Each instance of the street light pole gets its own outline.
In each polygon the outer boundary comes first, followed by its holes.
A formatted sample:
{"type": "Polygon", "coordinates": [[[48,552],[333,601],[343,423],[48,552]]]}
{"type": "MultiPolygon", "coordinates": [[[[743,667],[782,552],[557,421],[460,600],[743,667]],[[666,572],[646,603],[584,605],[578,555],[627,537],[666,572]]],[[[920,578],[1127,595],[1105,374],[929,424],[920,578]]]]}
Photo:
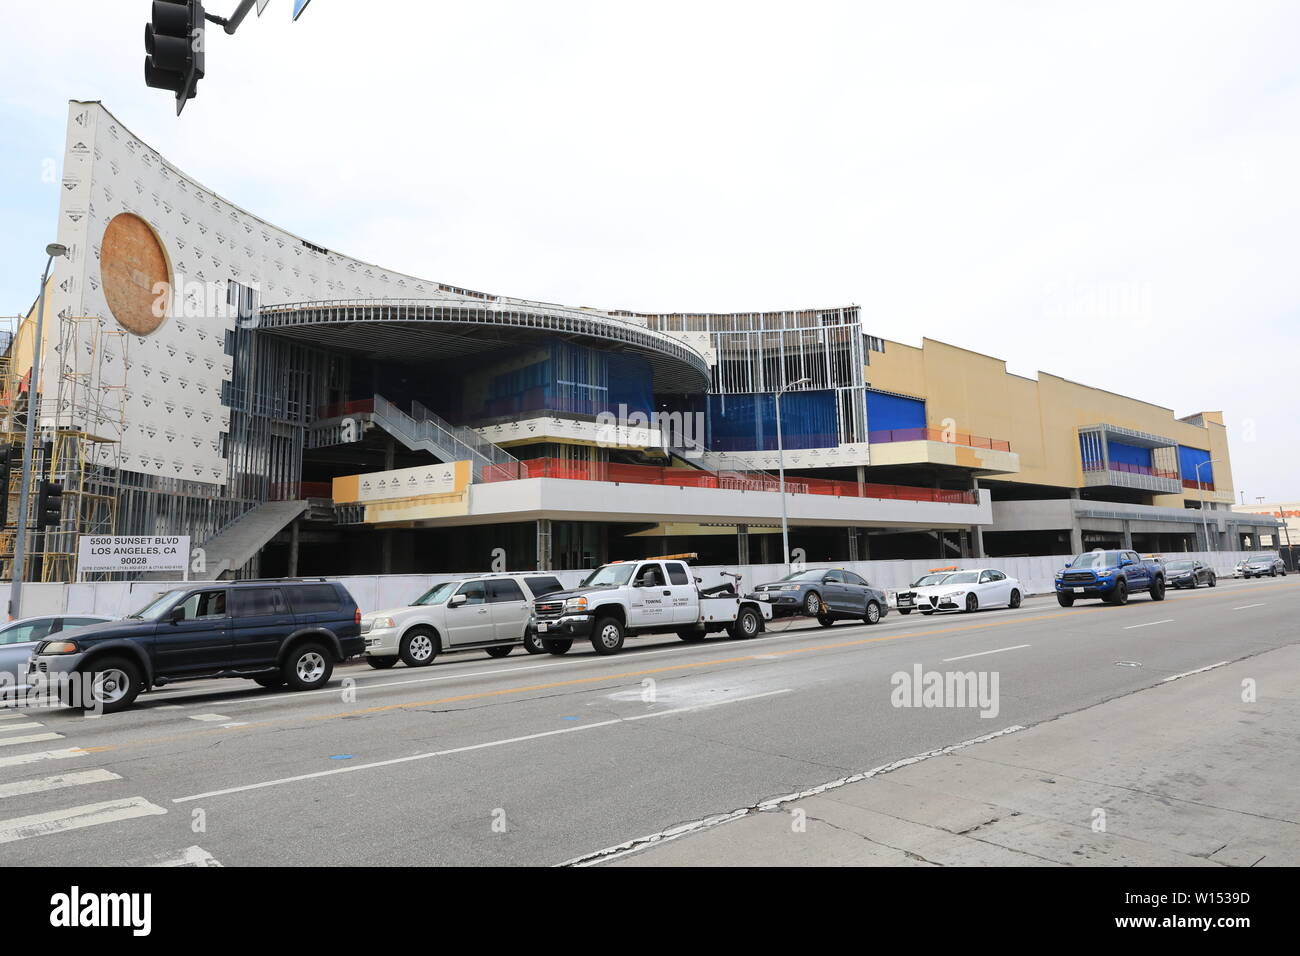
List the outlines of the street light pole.
{"type": "Polygon", "coordinates": [[[1203,524],[1203,532],[1208,553],[1216,550],[1211,545],[1208,532],[1208,520],[1205,507],[1204,486],[1201,480],[1200,469],[1206,465],[1210,465],[1223,461],[1220,459],[1215,459],[1202,462],[1196,464],[1195,471],[1199,492],[1203,524]]]}
{"type": "MultiPolygon", "coordinates": [[[[42,278],[37,308],[32,351],[32,360],[28,388],[27,413],[19,500],[8,612],[10,619],[17,619],[21,614],[21,595],[26,563],[26,538],[28,530],[28,512],[35,440],[35,428],[38,411],[37,396],[39,386],[46,290],[50,269],[54,258],[68,255],[68,247],[55,243],[47,246],[47,261],[42,278]]],[[[9,494],[6,487],[0,493],[9,494]]]]}
{"type": "Polygon", "coordinates": [[[784,562],[786,566],[787,575],[791,573],[791,567],[789,542],[785,476],[784,475],[783,444],[781,412],[781,399],[785,391],[792,388],[810,383],[811,379],[806,377],[797,381],[783,385],[778,391],[775,400],[779,474],[782,515],[782,535],[784,562]]]}

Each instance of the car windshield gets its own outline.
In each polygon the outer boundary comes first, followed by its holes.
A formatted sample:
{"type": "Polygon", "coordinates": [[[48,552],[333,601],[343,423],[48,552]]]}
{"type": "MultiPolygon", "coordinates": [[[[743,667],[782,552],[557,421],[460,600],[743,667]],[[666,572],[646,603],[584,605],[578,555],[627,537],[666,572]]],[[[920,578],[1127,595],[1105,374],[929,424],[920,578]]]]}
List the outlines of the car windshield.
{"type": "Polygon", "coordinates": [[[1187,560],[1180,560],[1178,561],[1173,561],[1168,563],[1167,568],[1171,570],[1179,571],[1184,570],[1191,570],[1194,566],[1194,562],[1187,560]]]}
{"type": "Polygon", "coordinates": [[[939,584],[952,574],[952,572],[939,572],[937,573],[930,573],[922,576],[912,583],[913,587],[927,586],[939,584]]]}
{"type": "Polygon", "coordinates": [[[127,619],[136,619],[149,621],[159,619],[186,591],[182,589],[178,589],[158,594],[145,606],[139,610],[127,616],[127,619]]]}
{"type": "Polygon", "coordinates": [[[1086,553],[1076,557],[1070,566],[1076,568],[1087,568],[1110,567],[1118,564],[1116,552],[1103,552],[1099,551],[1086,553]]]}
{"type": "Polygon", "coordinates": [[[950,574],[943,581],[944,585],[953,584],[961,584],[978,583],[979,571],[965,571],[950,574]]]}
{"type": "Polygon", "coordinates": [[[604,565],[591,573],[582,583],[583,587],[620,586],[626,584],[630,579],[636,565],[632,563],[604,565]]]}
{"type": "Polygon", "coordinates": [[[780,579],[781,582],[819,582],[826,571],[818,569],[813,569],[790,574],[780,579]]]}
{"type": "Polygon", "coordinates": [[[457,587],[457,582],[445,582],[436,585],[419,597],[412,606],[427,606],[444,604],[457,587]]]}
{"type": "Polygon", "coordinates": [[[1253,565],[1258,564],[1271,564],[1274,559],[1267,557],[1261,557],[1249,559],[1248,563],[1253,565]]]}

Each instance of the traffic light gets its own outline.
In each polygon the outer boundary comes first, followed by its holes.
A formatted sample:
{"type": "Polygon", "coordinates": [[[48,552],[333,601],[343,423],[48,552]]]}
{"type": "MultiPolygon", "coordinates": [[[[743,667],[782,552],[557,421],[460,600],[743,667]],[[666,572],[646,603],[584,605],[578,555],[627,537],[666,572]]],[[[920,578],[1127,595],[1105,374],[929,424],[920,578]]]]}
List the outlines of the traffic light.
{"type": "Polygon", "coordinates": [[[42,479],[39,484],[36,509],[36,530],[42,530],[48,527],[56,527],[61,523],[64,488],[61,483],[42,479]]]}
{"type": "Polygon", "coordinates": [[[174,91],[177,101],[177,116],[181,113],[188,99],[195,97],[198,82],[205,75],[205,15],[202,3],[197,0],[178,2],[171,0],[153,0],[151,21],[145,27],[145,79],[148,87],[174,91]]]}

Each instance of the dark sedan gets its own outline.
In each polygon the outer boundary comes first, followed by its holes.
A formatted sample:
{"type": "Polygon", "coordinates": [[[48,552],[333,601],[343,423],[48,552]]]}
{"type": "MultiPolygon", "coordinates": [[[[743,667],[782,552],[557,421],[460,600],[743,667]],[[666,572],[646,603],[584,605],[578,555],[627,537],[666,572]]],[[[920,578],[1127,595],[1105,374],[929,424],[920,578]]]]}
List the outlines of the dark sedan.
{"type": "Polygon", "coordinates": [[[836,619],[857,619],[873,625],[888,613],[887,598],[883,591],[872,587],[862,577],[851,571],[839,569],[813,569],[793,573],[778,581],[758,586],[748,597],[771,604],[774,617],[800,614],[816,618],[823,627],[831,626],[836,619]]]}
{"type": "Polygon", "coordinates": [[[1217,578],[1214,570],[1201,561],[1189,559],[1180,559],[1166,562],[1167,586],[1175,588],[1190,588],[1194,589],[1201,586],[1213,587],[1217,586],[1217,578]]]}
{"type": "Polygon", "coordinates": [[[1268,555],[1261,555],[1247,559],[1243,568],[1243,574],[1245,578],[1269,576],[1275,577],[1279,575],[1285,576],[1287,572],[1285,565],[1279,557],[1268,555]]]}

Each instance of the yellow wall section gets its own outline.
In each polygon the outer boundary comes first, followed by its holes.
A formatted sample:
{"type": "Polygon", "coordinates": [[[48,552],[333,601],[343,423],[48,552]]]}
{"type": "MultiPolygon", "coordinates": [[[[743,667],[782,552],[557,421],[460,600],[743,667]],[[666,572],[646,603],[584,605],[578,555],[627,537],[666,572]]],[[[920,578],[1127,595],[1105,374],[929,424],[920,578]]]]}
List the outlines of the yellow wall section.
{"type": "MultiPolygon", "coordinates": [[[[1172,410],[1040,372],[1037,380],[1007,373],[1005,361],[925,337],[920,348],[886,340],[884,353],[872,352],[865,374],[870,387],[925,398],[928,425],[941,429],[950,418],[959,432],[1008,441],[1020,460],[1020,473],[998,477],[1005,480],[1065,487],[1083,487],[1083,478],[1077,433],[1078,427],[1106,423],[1168,437],[1181,444],[1203,449],[1223,462],[1214,465],[1215,499],[1232,500],[1232,479],[1226,431],[1221,412],[1202,412],[1205,427],[1177,420],[1172,410]]],[[[1184,495],[1167,495],[1155,503],[1181,506],[1184,495]]],[[[1189,490],[1185,496],[1195,498],[1197,493],[1189,490]]]]}

